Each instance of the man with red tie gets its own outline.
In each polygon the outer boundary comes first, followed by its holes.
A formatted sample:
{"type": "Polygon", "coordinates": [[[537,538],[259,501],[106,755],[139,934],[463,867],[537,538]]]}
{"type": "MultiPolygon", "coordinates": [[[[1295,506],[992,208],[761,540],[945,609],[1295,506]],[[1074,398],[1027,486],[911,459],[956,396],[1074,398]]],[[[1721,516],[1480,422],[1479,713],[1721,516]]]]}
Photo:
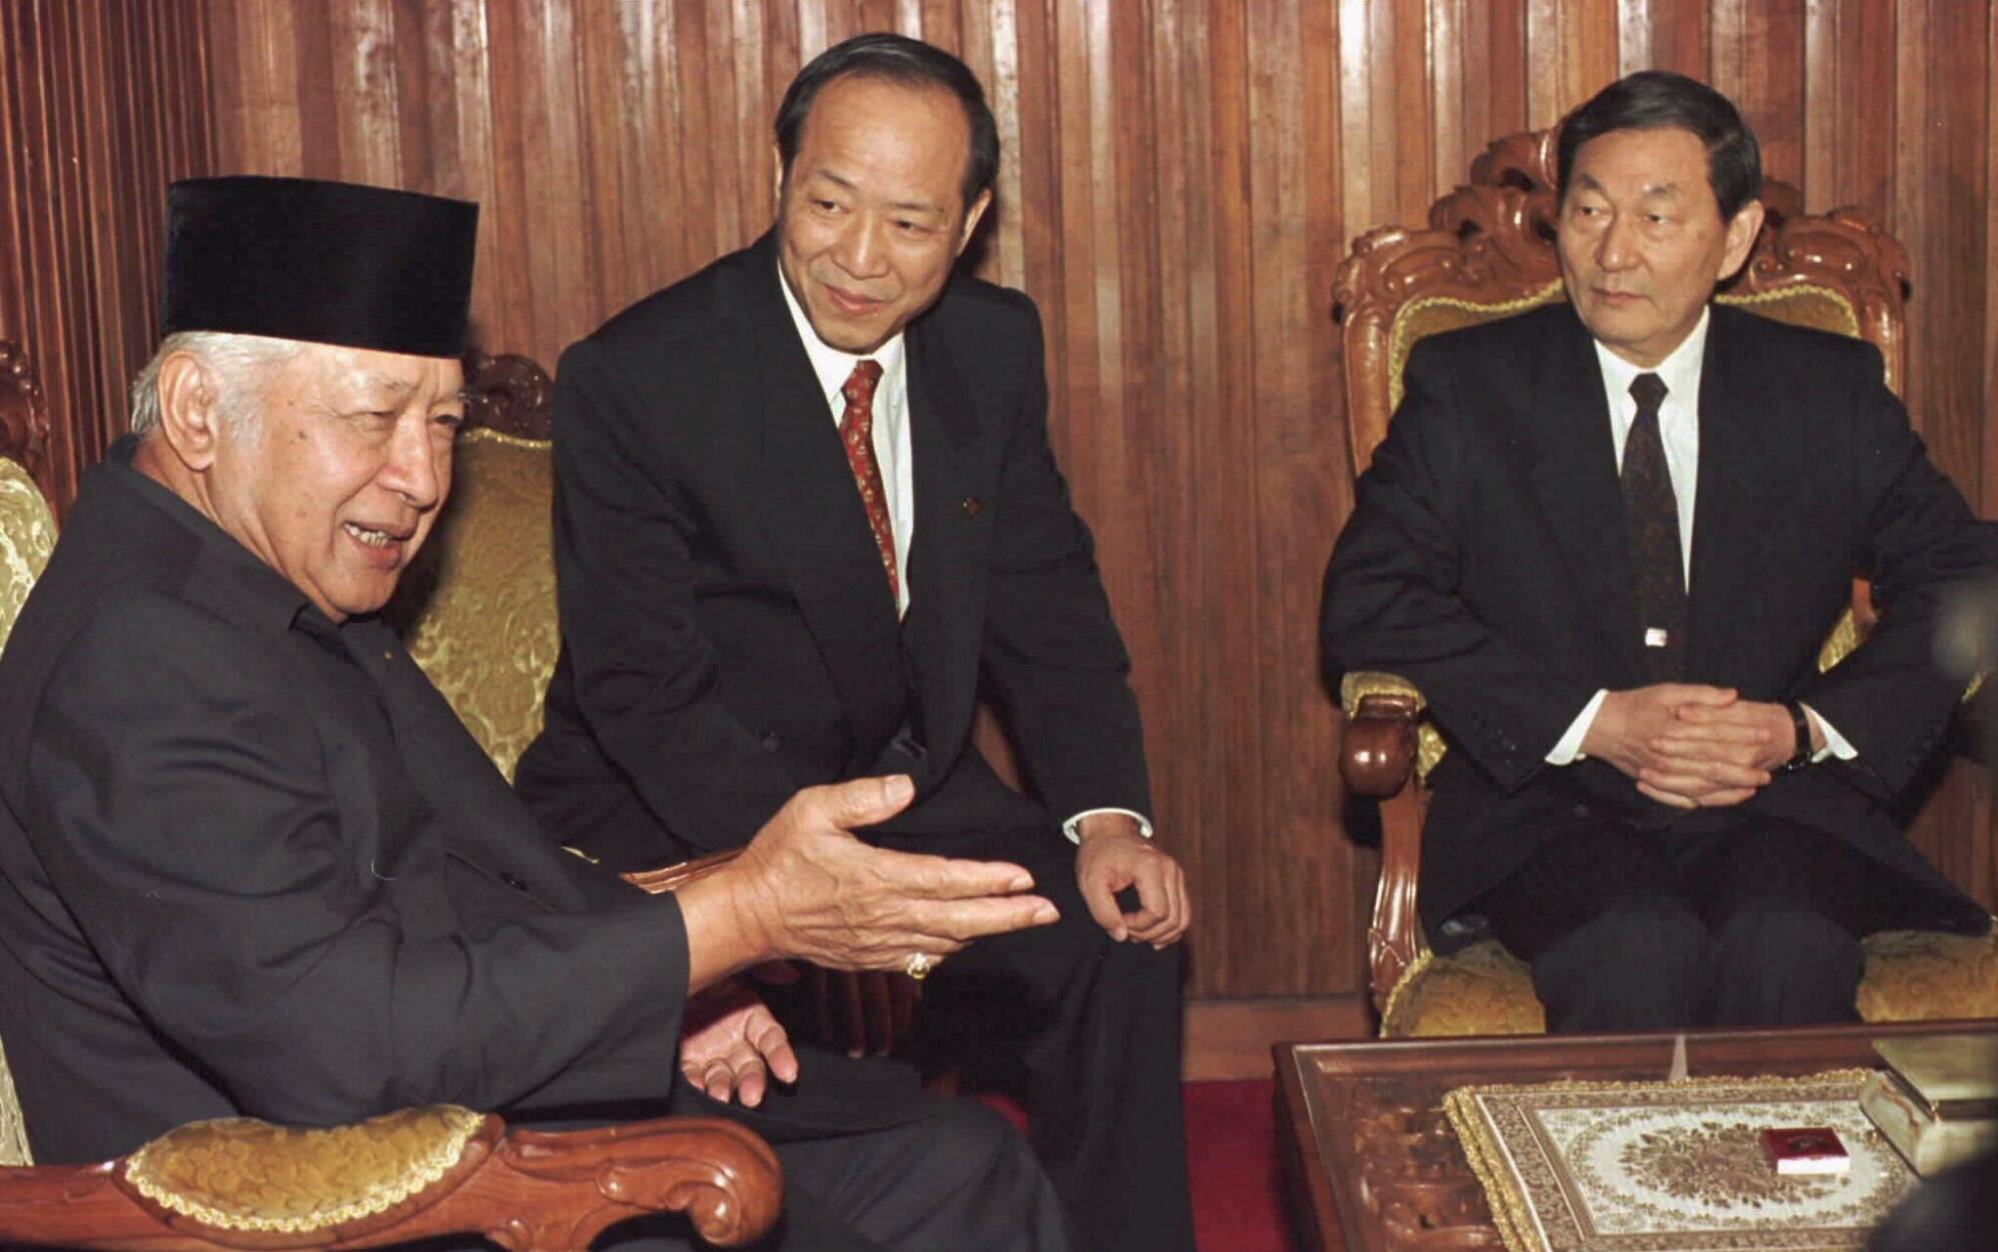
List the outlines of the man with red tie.
{"type": "Polygon", "coordinates": [[[837,45],[807,65],[790,87],[776,122],[779,222],[762,240],[621,313],[562,357],[556,398],[556,538],[564,649],[547,697],[547,730],[521,760],[518,788],[555,833],[619,868],[738,846],[801,786],[871,774],[905,773],[917,782],[917,803],[867,836],[884,846],[1013,860],[1028,866],[1064,917],[1041,932],[981,943],[947,961],[918,946],[903,967],[926,982],[918,1040],[1023,1095],[1035,1144],[1087,1247],[1191,1248],[1179,1097],[1179,949],[1190,914],[1182,869],[1152,841],[1140,719],[1086,527],[1074,513],[1048,443],[1041,324],[1026,296],[951,272],[991,203],[999,150],[979,83],[957,59],[911,39],[871,34],[837,45]],[[1005,786],[970,741],[979,697],[990,698],[1011,732],[1029,792],[1005,786]]]}

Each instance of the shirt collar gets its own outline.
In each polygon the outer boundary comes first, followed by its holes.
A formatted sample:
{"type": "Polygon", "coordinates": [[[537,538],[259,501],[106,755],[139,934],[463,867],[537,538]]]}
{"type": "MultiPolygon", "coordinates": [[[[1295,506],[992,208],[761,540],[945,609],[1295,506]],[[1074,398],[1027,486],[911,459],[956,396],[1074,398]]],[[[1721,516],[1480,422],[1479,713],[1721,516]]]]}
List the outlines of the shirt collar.
{"type": "Polygon", "coordinates": [[[824,395],[837,407],[843,407],[844,399],[837,399],[857,364],[863,360],[874,360],[881,366],[884,380],[896,377],[902,366],[905,350],[905,332],[899,332],[867,356],[851,354],[827,345],[818,335],[790,286],[780,261],[778,265],[780,290],[824,395]]]}
{"type": "Polygon", "coordinates": [[[233,618],[276,631],[288,630],[300,621],[330,632],[338,628],[314,606],[307,595],[182,497],[131,464],[141,442],[137,436],[124,435],[113,444],[97,470],[188,533],[197,545],[198,557],[189,572],[185,586],[189,594],[228,612],[233,618]]]}
{"type": "Polygon", "coordinates": [[[1647,370],[1620,357],[1598,340],[1593,341],[1609,394],[1620,402],[1627,400],[1634,405],[1628,394],[1631,383],[1642,373],[1656,373],[1666,386],[1668,400],[1677,400],[1696,406],[1710,317],[1710,307],[1703,308],[1699,321],[1683,341],[1659,364],[1647,370]]]}

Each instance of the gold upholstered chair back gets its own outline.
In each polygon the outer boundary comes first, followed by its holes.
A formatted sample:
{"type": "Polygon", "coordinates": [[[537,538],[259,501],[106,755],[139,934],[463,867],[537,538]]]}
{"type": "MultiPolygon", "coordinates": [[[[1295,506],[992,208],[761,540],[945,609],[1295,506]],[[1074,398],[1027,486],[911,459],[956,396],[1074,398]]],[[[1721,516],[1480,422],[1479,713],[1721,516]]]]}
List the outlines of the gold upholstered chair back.
{"type": "MultiPolygon", "coordinates": [[[[1564,298],[1553,243],[1557,207],[1554,130],[1512,135],[1494,143],[1472,165],[1471,182],[1433,204],[1426,230],[1385,226],[1356,240],[1336,279],[1334,296],[1344,352],[1349,446],[1356,476],[1366,469],[1402,396],[1402,375],[1412,347],[1424,337],[1520,313],[1564,298]]],[[[1341,701],[1348,720],[1341,765],[1351,792],[1383,797],[1382,868],[1369,935],[1370,980],[1384,1035],[1528,1033],[1545,1027],[1524,966],[1491,941],[1438,961],[1421,933],[1416,906],[1423,800],[1420,788],[1401,785],[1412,772],[1419,783],[1447,751],[1443,736],[1423,715],[1422,693],[1395,674],[1357,673],[1343,676],[1341,701]]],[[[1897,242],[1850,211],[1805,216],[1794,188],[1771,182],[1764,191],[1769,218],[1743,271],[1722,288],[1716,299],[1778,320],[1865,339],[1881,350],[1888,385],[1899,393],[1904,375],[1903,307],[1908,291],[1905,253],[1897,242]]],[[[1869,1020],[1998,1013],[1998,943],[1897,932],[1868,940],[1869,966],[1858,1007],[1869,1020]]],[[[1823,668],[1837,663],[1859,643],[1872,616],[1863,586],[1856,583],[1854,606],[1833,626],[1818,660],[1823,668]]]]}
{"type": "Polygon", "coordinates": [[[433,534],[396,594],[389,613],[414,657],[509,781],[524,750],[542,728],[544,695],[560,649],[552,541],[553,464],[550,437],[551,380],[537,364],[525,357],[472,355],[467,362],[468,422],[455,451],[452,495],[433,534]]]}
{"type": "MultiPolygon", "coordinates": [[[[55,544],[55,518],[31,470],[45,464],[49,433],[45,408],[35,372],[18,344],[0,339],[0,651],[34,583],[44,569],[55,544]]],[[[0,1167],[32,1164],[21,1108],[4,1053],[0,1048],[0,1167]]]]}

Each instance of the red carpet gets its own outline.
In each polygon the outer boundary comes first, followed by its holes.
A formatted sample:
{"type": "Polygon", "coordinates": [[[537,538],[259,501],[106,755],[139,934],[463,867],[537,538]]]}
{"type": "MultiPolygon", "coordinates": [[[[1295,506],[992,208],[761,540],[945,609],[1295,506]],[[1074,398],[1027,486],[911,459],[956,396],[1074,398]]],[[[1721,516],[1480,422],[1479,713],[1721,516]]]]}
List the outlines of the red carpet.
{"type": "MultiPolygon", "coordinates": [[[[1182,1085],[1196,1233],[1200,1252],[1288,1252],[1299,1245],[1290,1233],[1283,1206],[1273,1081],[1265,1080],[1188,1082],[1182,1085]]],[[[1018,1106],[1003,1097],[983,1094],[980,1098],[1025,1130],[1025,1116],[1018,1106]]]]}
{"type": "Polygon", "coordinates": [[[1200,1252],[1288,1252],[1297,1246],[1285,1221],[1272,1080],[1189,1082],[1183,1086],[1196,1233],[1200,1252]]]}

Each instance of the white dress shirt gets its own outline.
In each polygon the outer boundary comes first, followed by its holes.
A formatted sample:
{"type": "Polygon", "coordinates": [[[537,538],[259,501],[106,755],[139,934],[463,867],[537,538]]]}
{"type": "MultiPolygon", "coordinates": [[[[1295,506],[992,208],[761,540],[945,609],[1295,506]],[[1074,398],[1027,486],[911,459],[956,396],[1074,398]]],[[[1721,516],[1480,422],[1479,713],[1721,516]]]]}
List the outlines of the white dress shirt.
{"type": "MultiPolygon", "coordinates": [[[[1593,342],[1604,383],[1616,460],[1621,465],[1629,432],[1636,418],[1637,404],[1629,388],[1642,373],[1655,373],[1667,388],[1658,416],[1660,437],[1676,503],[1685,586],[1691,591],[1691,565],[1699,460],[1699,424],[1698,401],[1710,315],[1704,310],[1698,323],[1681,344],[1658,365],[1648,370],[1621,358],[1599,341],[1593,342]]],[[[1560,767],[1581,758],[1581,746],[1607,694],[1607,689],[1595,693],[1544,760],[1560,767]]],[[[1804,705],[1805,713],[1824,735],[1827,746],[1812,758],[1819,761],[1832,754],[1849,761],[1858,753],[1816,710],[1804,705]]]]}
{"type": "MultiPolygon", "coordinates": [[[[779,266],[780,288],[836,426],[842,421],[847,403],[842,390],[859,361],[872,359],[883,369],[873,396],[872,441],[888,509],[898,575],[897,616],[906,617],[912,593],[908,562],[915,523],[912,451],[910,428],[905,334],[899,332],[867,356],[853,355],[826,344],[816,333],[779,266]]],[[[1145,815],[1122,808],[1088,809],[1065,820],[1061,830],[1071,841],[1079,844],[1082,820],[1098,813],[1121,813],[1135,819],[1144,838],[1152,837],[1153,826],[1145,815]]]]}

